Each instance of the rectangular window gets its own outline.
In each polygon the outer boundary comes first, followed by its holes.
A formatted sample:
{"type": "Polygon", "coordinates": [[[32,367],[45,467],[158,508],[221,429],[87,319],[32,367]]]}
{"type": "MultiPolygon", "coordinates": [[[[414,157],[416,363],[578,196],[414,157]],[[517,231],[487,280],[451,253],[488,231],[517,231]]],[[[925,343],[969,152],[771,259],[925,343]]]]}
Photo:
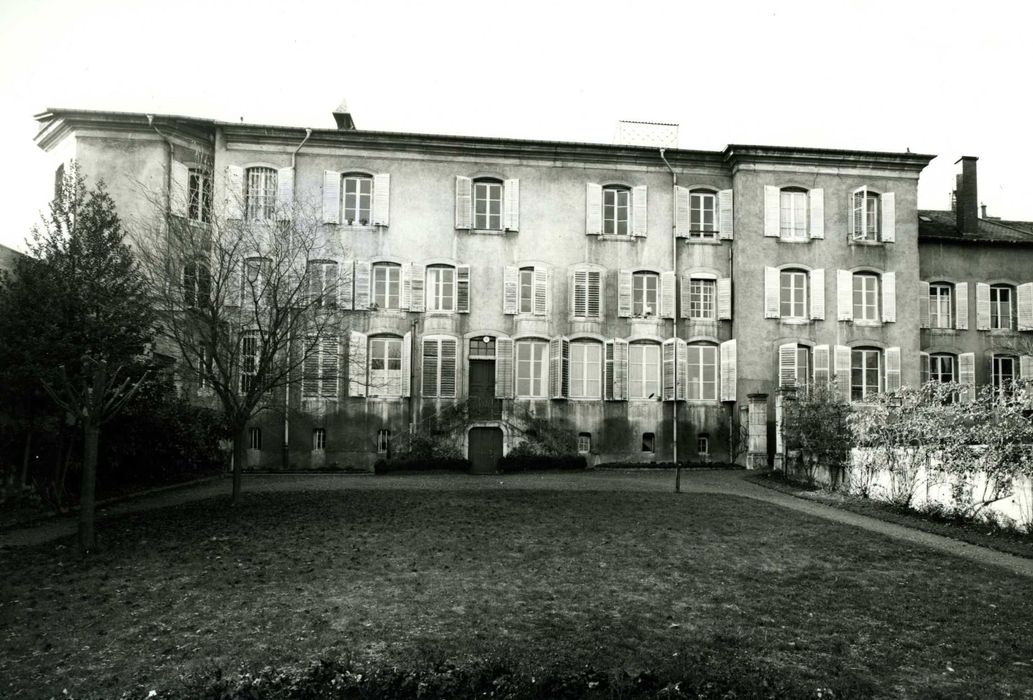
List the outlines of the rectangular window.
{"type": "Polygon", "coordinates": [[[996,391],[1006,393],[1011,391],[1013,381],[1016,379],[1017,374],[1016,369],[1016,361],[1014,357],[1010,356],[994,355],[992,359],[992,385],[996,391]]]}
{"type": "Polygon", "coordinates": [[[710,445],[709,436],[705,434],[701,434],[697,436],[697,452],[701,460],[705,461],[709,459],[710,453],[710,445]]]}
{"type": "Polygon", "coordinates": [[[268,258],[254,257],[245,259],[243,280],[242,299],[246,306],[257,306],[262,301],[271,272],[272,261],[268,258]]]}
{"type": "Polygon", "coordinates": [[[694,238],[713,238],[717,232],[717,195],[712,192],[690,192],[690,236],[694,238]]]}
{"type": "Polygon", "coordinates": [[[629,231],[629,215],[631,191],[627,189],[603,188],[603,234],[627,235],[629,231]]]}
{"type": "Polygon", "coordinates": [[[690,400],[717,400],[718,354],[718,346],[708,345],[688,345],[687,350],[688,384],[686,397],[690,400]]]}
{"type": "Polygon", "coordinates": [[[370,340],[370,351],[369,358],[370,368],[369,379],[370,383],[369,390],[369,396],[400,396],[402,383],[401,370],[401,339],[394,337],[378,337],[370,340]]]}
{"type": "Polygon", "coordinates": [[[521,397],[543,398],[547,396],[548,370],[548,344],[543,341],[521,341],[516,343],[516,375],[517,379],[516,396],[521,397]]]}
{"type": "Polygon", "coordinates": [[[780,314],[781,318],[802,319],[807,319],[807,273],[802,271],[781,271],[780,276],[780,314]]]}
{"type": "Polygon", "coordinates": [[[324,428],[315,428],[313,431],[313,436],[312,449],[316,451],[321,451],[325,450],[326,442],[326,434],[324,428]]]}
{"type": "Polygon", "coordinates": [[[379,429],[377,437],[377,454],[386,454],[389,452],[390,440],[390,430],[386,429],[379,429]]]}
{"type": "Polygon", "coordinates": [[[853,240],[879,241],[879,194],[868,192],[866,187],[853,193],[852,208],[852,219],[851,224],[853,240]]]}
{"type": "Polygon", "coordinates": [[[484,336],[471,339],[469,353],[471,359],[476,358],[489,358],[494,359],[496,355],[496,347],[495,338],[488,336],[484,336]]]}
{"type": "Polygon", "coordinates": [[[690,279],[689,318],[697,320],[716,320],[716,311],[715,301],[716,295],[716,281],[709,279],[690,279]]]}
{"type": "Polygon", "coordinates": [[[876,349],[854,349],[851,353],[851,401],[866,401],[872,398],[881,391],[881,352],[876,349]]]}
{"type": "Polygon", "coordinates": [[[526,267],[519,270],[519,313],[533,313],[534,267],[526,267]]]}
{"type": "Polygon", "coordinates": [[[1012,309],[1012,288],[1005,286],[995,286],[990,287],[990,305],[991,321],[990,325],[991,329],[1014,330],[1014,319],[1012,309]]]}
{"type": "Polygon", "coordinates": [[[206,170],[199,168],[190,168],[188,179],[188,218],[192,221],[207,223],[210,219],[212,183],[211,175],[206,170]]]}
{"type": "Polygon", "coordinates": [[[366,226],[370,224],[373,193],[373,181],[371,177],[365,176],[344,176],[343,203],[344,224],[366,226]]]}
{"type": "Polygon", "coordinates": [[[796,190],[782,190],[780,194],[780,237],[789,240],[808,240],[808,192],[796,190]]]}
{"type": "Polygon", "coordinates": [[[476,181],[473,187],[474,209],[474,228],[486,230],[502,230],[502,212],[503,184],[498,182],[476,181]]]}
{"type": "Polygon", "coordinates": [[[258,332],[245,332],[240,339],[241,356],[240,373],[240,391],[245,393],[251,390],[259,370],[260,358],[260,337],[258,332]]]}
{"type": "Polygon", "coordinates": [[[630,399],[657,399],[660,395],[660,346],[655,344],[641,343],[634,343],[629,346],[629,362],[628,395],[630,399]]]}
{"type": "Polygon", "coordinates": [[[584,399],[601,399],[602,344],[595,342],[575,342],[570,344],[570,356],[569,397],[584,399]]]}
{"type": "Polygon", "coordinates": [[[879,302],[878,304],[879,281],[878,276],[871,274],[853,274],[853,320],[879,321],[879,302]]]}
{"type": "Polygon", "coordinates": [[[658,309],[658,296],[659,276],[654,273],[633,273],[633,306],[632,310],[633,316],[640,317],[656,316],[658,309]]]}
{"type": "Polygon", "coordinates": [[[373,269],[373,303],[379,309],[396,310],[400,308],[401,266],[394,264],[374,264],[373,269]]]}
{"type": "Polygon", "coordinates": [[[277,171],[271,168],[256,167],[247,169],[246,188],[246,207],[247,219],[253,221],[265,221],[274,218],[277,192],[277,171]]]}
{"type": "Polygon", "coordinates": [[[642,452],[647,452],[651,453],[655,451],[655,437],[654,433],[644,433],[642,437],[642,452]]]}
{"type": "Polygon", "coordinates": [[[427,283],[426,287],[427,301],[426,307],[428,311],[455,311],[455,269],[451,267],[429,267],[427,271],[427,283]]]}
{"type": "Polygon", "coordinates": [[[930,328],[953,328],[952,309],[951,296],[952,298],[952,286],[945,284],[934,284],[929,286],[930,328]]]}
{"type": "Polygon", "coordinates": [[[591,433],[578,433],[577,450],[579,454],[587,454],[591,452],[591,433]]]}
{"type": "Polygon", "coordinates": [[[260,427],[251,427],[249,430],[249,449],[256,450],[262,450],[262,435],[260,427]]]}
{"type": "Polygon", "coordinates": [[[338,283],[338,266],[336,262],[328,261],[310,261],[307,265],[306,273],[307,279],[307,287],[312,306],[319,308],[327,308],[336,307],[337,303],[338,283]]]}
{"type": "Polygon", "coordinates": [[[957,375],[955,371],[955,357],[951,355],[941,354],[936,355],[931,355],[929,359],[930,363],[930,370],[929,379],[936,382],[947,383],[956,381],[957,375]]]}

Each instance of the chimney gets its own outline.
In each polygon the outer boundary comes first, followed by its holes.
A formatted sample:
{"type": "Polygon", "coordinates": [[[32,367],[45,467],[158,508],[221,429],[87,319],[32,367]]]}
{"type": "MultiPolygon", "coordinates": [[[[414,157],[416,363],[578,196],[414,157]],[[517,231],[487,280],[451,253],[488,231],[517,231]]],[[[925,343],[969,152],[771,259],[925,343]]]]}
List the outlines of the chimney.
{"type": "Polygon", "coordinates": [[[980,213],[980,218],[985,219],[987,219],[987,206],[985,203],[980,205],[981,215],[980,213]]]}
{"type": "Polygon", "coordinates": [[[957,161],[962,163],[962,171],[958,177],[958,188],[956,214],[956,221],[959,232],[963,233],[977,233],[979,215],[978,206],[978,197],[976,163],[978,157],[964,156],[957,161]]]}
{"type": "Polygon", "coordinates": [[[333,114],[338,130],[357,130],[349,110],[346,100],[342,100],[339,106],[334,110],[333,114]]]}

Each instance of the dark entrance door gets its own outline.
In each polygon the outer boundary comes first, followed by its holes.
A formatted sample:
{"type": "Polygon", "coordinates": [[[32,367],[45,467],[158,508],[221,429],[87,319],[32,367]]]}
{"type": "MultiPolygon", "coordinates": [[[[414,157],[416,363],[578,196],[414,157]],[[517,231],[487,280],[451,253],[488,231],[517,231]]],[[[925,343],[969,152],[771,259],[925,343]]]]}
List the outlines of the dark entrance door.
{"type": "Polygon", "coordinates": [[[491,474],[496,473],[498,460],[502,456],[503,436],[501,429],[489,427],[476,427],[469,430],[469,457],[472,467],[472,473],[479,474],[491,474]]]}
{"type": "Polygon", "coordinates": [[[470,360],[469,385],[469,417],[473,420],[501,420],[501,401],[495,398],[495,360],[470,360]]]}

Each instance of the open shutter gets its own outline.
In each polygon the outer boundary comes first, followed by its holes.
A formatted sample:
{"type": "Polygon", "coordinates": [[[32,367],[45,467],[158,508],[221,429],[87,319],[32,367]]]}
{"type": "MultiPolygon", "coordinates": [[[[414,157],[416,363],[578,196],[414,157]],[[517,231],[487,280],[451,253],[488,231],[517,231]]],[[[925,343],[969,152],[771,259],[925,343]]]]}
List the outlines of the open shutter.
{"type": "Polygon", "coordinates": [[[680,291],[679,295],[680,299],[680,311],[679,316],[683,319],[688,319],[690,310],[690,295],[692,276],[689,274],[684,274],[681,279],[680,291]]]}
{"type": "Polygon", "coordinates": [[[277,169],[277,194],[276,217],[278,221],[288,221],[293,217],[294,197],[294,167],[287,167],[277,169]]]}
{"type": "Polygon", "coordinates": [[[514,397],[514,340],[510,338],[496,338],[495,390],[495,398],[509,399],[514,397]]]}
{"type": "Polygon", "coordinates": [[[1021,355],[1019,358],[1019,378],[1026,380],[1033,379],[1033,356],[1029,355],[1021,355]]]}
{"type": "Polygon", "coordinates": [[[723,240],[733,240],[733,190],[727,189],[718,192],[719,238],[723,240]]]}
{"type": "Polygon", "coordinates": [[[920,381],[923,385],[930,381],[931,366],[930,354],[926,352],[920,352],[920,381]]]}
{"type": "Polygon", "coordinates": [[[425,311],[425,266],[412,263],[410,276],[411,282],[411,288],[410,311],[421,312],[425,311]]]}
{"type": "Polygon", "coordinates": [[[671,338],[662,342],[662,400],[667,401],[674,400],[675,366],[675,339],[671,338]]]}
{"type": "Polygon", "coordinates": [[[322,205],[322,214],[324,223],[338,224],[340,222],[341,204],[341,172],[335,171],[325,170],[323,174],[322,205]]]}
{"type": "Polygon", "coordinates": [[[456,270],[456,311],[460,313],[469,313],[470,309],[470,294],[471,290],[470,277],[470,265],[457,265],[456,270]]]}
{"type": "Polygon", "coordinates": [[[411,305],[411,266],[403,263],[400,267],[400,292],[399,307],[403,310],[408,310],[411,305]]]}
{"type": "Polygon", "coordinates": [[[850,238],[853,240],[861,240],[865,238],[867,227],[867,187],[865,186],[852,191],[849,201],[850,238]]]}
{"type": "Polygon", "coordinates": [[[690,237],[691,223],[691,207],[690,192],[688,188],[678,186],[674,186],[674,193],[676,210],[675,219],[675,236],[685,238],[690,237]]]}
{"type": "Polygon", "coordinates": [[[224,194],[224,209],[226,218],[238,220],[243,219],[244,193],[244,177],[243,168],[230,164],[226,169],[226,186],[224,194]]]}
{"type": "Polygon", "coordinates": [[[505,230],[514,231],[518,231],[519,227],[519,179],[507,179],[504,183],[504,226],[505,230]]]}
{"type": "MultiPolygon", "coordinates": [[[[314,342],[311,347],[307,348],[308,353],[304,358],[302,364],[302,398],[306,399],[317,398],[320,393],[320,362],[321,342],[314,342]]],[[[311,337],[304,342],[306,346],[310,344],[311,337]]]]}
{"type": "Polygon", "coordinates": [[[173,160],[171,164],[171,175],[169,197],[171,215],[186,217],[188,213],[189,168],[185,165],[177,161],[173,160]]]}
{"type": "Polygon", "coordinates": [[[340,350],[337,336],[329,336],[321,340],[321,381],[320,394],[323,399],[332,400],[337,400],[339,396],[339,378],[340,350]]]}
{"type": "Polygon", "coordinates": [[[628,398],[627,380],[628,374],[629,348],[629,344],[626,340],[620,339],[613,339],[614,354],[613,367],[614,372],[612,390],[614,400],[622,401],[628,398]]]}
{"type": "Polygon", "coordinates": [[[371,263],[368,261],[357,261],[355,264],[355,293],[354,306],[355,310],[366,310],[370,308],[372,302],[371,295],[371,263]]]}
{"type": "Polygon", "coordinates": [[[717,304],[717,320],[732,320],[732,282],[731,278],[719,278],[716,282],[717,304]]]}
{"type": "Polygon", "coordinates": [[[472,178],[461,176],[456,176],[455,209],[455,229],[470,229],[472,226],[472,178]]]}
{"type": "Polygon", "coordinates": [[[440,371],[439,396],[443,398],[455,398],[457,394],[458,376],[457,378],[458,366],[457,340],[453,338],[440,339],[440,371]]]}
{"type": "Polygon", "coordinates": [[[817,188],[809,191],[808,195],[809,211],[809,235],[811,239],[824,239],[824,202],[823,189],[817,188]]]}
{"type": "Polygon", "coordinates": [[[350,334],[349,347],[349,396],[356,397],[363,397],[367,395],[366,369],[367,365],[367,334],[352,330],[350,334]]]}
{"type": "Polygon", "coordinates": [[[630,317],[632,314],[632,272],[629,270],[618,270],[618,317],[630,317]]]}
{"type": "Polygon", "coordinates": [[[647,235],[647,185],[632,187],[632,236],[639,237],[643,237],[647,235]]]}
{"type": "Polygon", "coordinates": [[[970,401],[975,400],[975,354],[971,352],[967,353],[962,353],[958,355],[959,365],[959,383],[962,387],[961,395],[963,400],[970,401]]]}
{"type": "Polygon", "coordinates": [[[603,272],[597,271],[588,271],[587,276],[587,303],[586,316],[593,318],[601,318],[602,314],[602,306],[603,272]]]}
{"type": "Polygon", "coordinates": [[[737,388],[737,348],[736,339],[731,339],[720,344],[720,401],[735,401],[737,388]]]}
{"type": "Polygon", "coordinates": [[[534,299],[534,314],[542,316],[548,314],[549,304],[549,286],[550,276],[548,267],[540,266],[535,266],[534,271],[533,285],[534,299]]]}
{"type": "Polygon", "coordinates": [[[688,363],[687,342],[680,338],[675,339],[676,355],[676,369],[677,373],[676,382],[676,395],[678,401],[683,401],[687,399],[688,391],[688,363]]]}
{"type": "Polygon", "coordinates": [[[896,322],[895,288],[895,272],[884,272],[881,278],[882,296],[882,318],[883,322],[896,322]]]}
{"type": "Polygon", "coordinates": [[[614,375],[614,340],[606,340],[604,344],[603,371],[603,399],[609,401],[614,399],[614,393],[613,388],[615,376],[614,375]]]}
{"type": "Polygon", "coordinates": [[[969,326],[968,282],[961,282],[956,284],[954,289],[955,293],[956,312],[955,317],[955,327],[959,330],[967,330],[969,326]]]}
{"type": "Polygon", "coordinates": [[[600,235],[602,231],[602,189],[601,185],[593,183],[587,183],[586,202],[586,234],[591,235],[600,235]]]}
{"type": "Polygon", "coordinates": [[[518,309],[519,269],[515,266],[505,266],[504,270],[503,287],[503,314],[518,314],[518,309]]]}
{"type": "Polygon", "coordinates": [[[930,287],[929,282],[919,281],[919,312],[920,328],[925,329],[930,328],[930,287]]]}
{"type": "Polygon", "coordinates": [[[990,285],[985,283],[976,283],[976,310],[977,312],[976,325],[977,330],[990,330],[990,323],[991,319],[990,308],[990,285]]]}
{"type": "Polygon", "coordinates": [[[816,345],[812,350],[813,372],[813,380],[815,385],[822,386],[826,386],[830,380],[830,345],[816,345]]]}
{"type": "Polygon", "coordinates": [[[676,289],[676,273],[672,271],[666,271],[661,273],[660,278],[660,317],[667,318],[673,319],[675,315],[676,289]]]}
{"type": "Polygon", "coordinates": [[[780,189],[776,186],[764,186],[764,237],[780,237],[780,189]]]}
{"type": "Polygon", "coordinates": [[[901,387],[901,351],[900,347],[890,347],[885,350],[885,391],[888,393],[897,392],[901,387]]]}
{"type": "Polygon", "coordinates": [[[882,229],[882,240],[885,242],[895,242],[895,222],[896,218],[895,211],[895,194],[893,192],[881,194],[881,201],[882,219],[881,223],[882,229]]]}
{"type": "Polygon", "coordinates": [[[824,269],[813,269],[809,274],[810,308],[810,318],[813,320],[825,320],[825,278],[824,269]]]}
{"type": "Polygon", "coordinates": [[[837,270],[838,321],[849,321],[853,319],[853,295],[852,291],[853,279],[853,274],[847,270],[837,270]]]}
{"type": "Polygon", "coordinates": [[[424,337],[422,345],[421,371],[422,379],[422,397],[439,397],[439,353],[440,347],[438,339],[424,337]]]}
{"type": "Polygon", "coordinates": [[[1019,331],[1033,331],[1033,283],[1025,283],[1017,286],[1017,327],[1019,331]]]}
{"type": "Polygon", "coordinates": [[[569,382],[569,340],[563,336],[551,338],[549,346],[550,376],[550,394],[553,399],[562,399],[567,397],[569,382]]]}
{"type": "Polygon", "coordinates": [[[834,365],[835,383],[838,392],[841,398],[846,401],[850,401],[851,377],[851,351],[848,346],[836,345],[834,351],[834,365]]]}
{"type": "Polygon", "coordinates": [[[413,335],[411,331],[405,333],[402,340],[401,355],[401,377],[402,397],[408,397],[411,395],[412,363],[412,343],[413,335]]]}
{"type": "Polygon", "coordinates": [[[797,349],[798,347],[796,343],[780,344],[778,353],[779,371],[779,387],[795,387],[798,381],[797,372],[797,349]]]}
{"type": "Polygon", "coordinates": [[[373,200],[372,223],[375,226],[389,226],[390,194],[390,174],[374,174],[373,179],[373,200]]]}
{"type": "Polygon", "coordinates": [[[579,317],[587,316],[587,271],[583,270],[574,270],[568,274],[568,282],[570,291],[569,296],[569,312],[572,316],[579,317]]]}
{"type": "Polygon", "coordinates": [[[347,310],[352,310],[354,307],[354,261],[350,260],[344,260],[339,264],[338,271],[338,303],[340,309],[347,310]]]}
{"type": "Polygon", "coordinates": [[[779,296],[780,286],[780,273],[778,269],[773,267],[764,267],[764,318],[779,318],[780,314],[779,296]]]}

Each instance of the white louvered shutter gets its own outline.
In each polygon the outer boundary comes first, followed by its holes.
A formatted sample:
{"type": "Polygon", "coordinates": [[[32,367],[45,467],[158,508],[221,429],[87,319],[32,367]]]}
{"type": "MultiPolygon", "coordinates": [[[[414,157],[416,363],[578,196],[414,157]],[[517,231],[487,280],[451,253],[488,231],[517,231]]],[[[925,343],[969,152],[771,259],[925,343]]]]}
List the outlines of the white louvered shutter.
{"type": "Polygon", "coordinates": [[[225,218],[233,220],[243,219],[244,195],[244,175],[243,168],[230,164],[226,169],[226,184],[224,194],[224,204],[225,218]]]}
{"type": "Polygon", "coordinates": [[[930,287],[929,282],[919,281],[919,314],[920,328],[925,329],[930,328],[930,287]]]}
{"type": "Polygon", "coordinates": [[[895,242],[895,222],[896,218],[895,211],[895,194],[893,192],[881,194],[881,199],[882,219],[881,223],[882,229],[882,240],[885,242],[895,242]]]}
{"type": "Polygon", "coordinates": [[[390,174],[385,173],[373,175],[373,191],[372,224],[375,226],[389,226],[390,200],[390,174]]]}
{"type": "Polygon", "coordinates": [[[976,388],[975,383],[975,354],[971,352],[967,353],[962,353],[958,355],[959,367],[959,384],[963,386],[962,395],[962,400],[971,401],[975,399],[976,388]]]}
{"type": "Polygon", "coordinates": [[[690,236],[691,224],[691,202],[689,189],[681,186],[674,186],[674,193],[676,210],[675,219],[675,233],[677,237],[686,238],[690,236]]]}
{"type": "Polygon", "coordinates": [[[553,399],[562,399],[567,397],[569,382],[569,340],[563,336],[551,338],[549,346],[550,380],[550,394],[553,399]]]}
{"type": "Polygon", "coordinates": [[[440,339],[440,369],[439,396],[443,398],[453,398],[457,397],[458,375],[458,344],[456,339],[452,338],[440,339]]]}
{"type": "Polygon", "coordinates": [[[680,306],[679,316],[683,319],[688,319],[690,310],[690,295],[692,276],[689,274],[683,274],[681,280],[679,296],[680,306]]]}
{"type": "Polygon", "coordinates": [[[632,236],[639,237],[643,237],[647,235],[648,224],[647,215],[647,187],[646,185],[632,187],[632,236]]]}
{"type": "Polygon", "coordinates": [[[834,349],[834,364],[835,384],[841,398],[846,401],[850,401],[851,391],[851,351],[848,346],[836,345],[834,349]]]}
{"type": "Polygon", "coordinates": [[[662,400],[667,401],[674,400],[675,364],[675,339],[671,338],[662,342],[662,400]]]}
{"type": "Polygon", "coordinates": [[[816,345],[812,350],[813,374],[813,380],[816,385],[823,386],[828,384],[830,380],[830,345],[816,345]]]}
{"type": "Polygon", "coordinates": [[[302,399],[313,399],[318,397],[320,393],[320,345],[319,341],[313,342],[311,338],[306,340],[304,344],[312,346],[307,348],[308,352],[303,359],[302,366],[302,399]]]}
{"type": "Polygon", "coordinates": [[[519,279],[519,269],[515,266],[505,266],[504,270],[503,287],[503,313],[512,315],[518,313],[519,308],[518,301],[519,279]]]}
{"type": "Polygon", "coordinates": [[[340,388],[340,350],[337,336],[329,336],[321,340],[321,382],[320,393],[322,398],[328,400],[338,400],[340,388]]]}
{"type": "Polygon", "coordinates": [[[456,268],[456,311],[460,313],[469,313],[470,309],[471,282],[469,265],[458,265],[456,268]]]}
{"type": "Polygon", "coordinates": [[[357,261],[355,264],[355,293],[354,306],[355,310],[365,310],[369,309],[372,303],[371,294],[371,263],[368,261],[357,261]]]}
{"type": "Polygon", "coordinates": [[[412,263],[410,277],[411,285],[410,311],[417,312],[423,312],[425,309],[425,266],[412,263]]]}
{"type": "Polygon", "coordinates": [[[632,296],[633,292],[632,285],[632,272],[629,270],[618,270],[618,317],[630,317],[632,314],[632,296]]]}
{"type": "Polygon", "coordinates": [[[504,229],[511,231],[519,231],[519,179],[508,179],[504,181],[504,229]]]}
{"type": "Polygon", "coordinates": [[[977,330],[990,330],[991,315],[990,310],[990,285],[985,283],[976,283],[976,326],[977,330]]]}
{"type": "Polygon", "coordinates": [[[898,347],[890,347],[885,350],[885,392],[890,393],[895,392],[901,388],[901,349],[898,347]]]}
{"type": "Polygon", "coordinates": [[[413,335],[411,330],[404,334],[402,341],[401,354],[401,395],[404,397],[410,397],[412,390],[411,386],[412,372],[412,345],[413,335]]]}
{"type": "Polygon", "coordinates": [[[930,354],[926,352],[920,352],[920,383],[923,385],[930,381],[931,366],[930,354]]]}
{"type": "Polygon", "coordinates": [[[440,371],[439,358],[440,345],[437,338],[424,338],[422,345],[421,372],[422,376],[422,397],[439,397],[439,375],[440,371]]]}
{"type": "Polygon", "coordinates": [[[185,165],[177,161],[173,160],[171,164],[171,175],[169,197],[171,214],[182,217],[187,217],[188,213],[189,187],[189,168],[185,165]]]}
{"type": "Polygon", "coordinates": [[[322,215],[324,223],[338,224],[340,222],[341,204],[341,172],[335,171],[325,170],[323,174],[322,203],[322,215]]]}
{"type": "Polygon", "coordinates": [[[455,207],[455,229],[470,229],[472,225],[472,179],[464,176],[456,176],[455,207]]]}
{"type": "Polygon", "coordinates": [[[962,282],[956,284],[954,289],[955,293],[956,314],[955,315],[955,327],[959,330],[967,330],[969,326],[968,282],[962,282]]]}
{"type": "Polygon", "coordinates": [[[717,301],[716,308],[718,320],[732,320],[732,282],[731,278],[719,278],[716,282],[716,287],[717,301]]]}
{"type": "Polygon", "coordinates": [[[1019,376],[1021,379],[1028,380],[1033,379],[1033,356],[1029,355],[1021,355],[1019,358],[1019,376]]]}
{"type": "Polygon", "coordinates": [[[411,305],[411,265],[403,263],[400,267],[400,292],[399,305],[401,310],[408,310],[411,305]]]}
{"type": "Polygon", "coordinates": [[[823,189],[817,188],[809,191],[808,195],[809,211],[809,235],[811,239],[824,239],[825,235],[824,218],[824,202],[823,189]]]}
{"type": "Polygon", "coordinates": [[[344,260],[339,263],[338,268],[337,300],[339,308],[346,310],[352,310],[354,307],[354,260],[344,260]]]}
{"type": "Polygon", "coordinates": [[[586,292],[587,296],[587,316],[591,318],[601,318],[602,312],[603,272],[597,271],[588,271],[587,276],[587,288],[586,292]]]}
{"type": "Polygon", "coordinates": [[[778,365],[779,387],[795,387],[798,381],[797,372],[797,349],[798,347],[796,343],[788,343],[779,346],[778,355],[778,365]]]}
{"type": "Polygon", "coordinates": [[[510,338],[496,338],[495,390],[495,398],[509,399],[514,397],[514,340],[510,338]]]}
{"type": "Polygon", "coordinates": [[[549,309],[549,293],[550,271],[548,267],[540,266],[535,266],[533,276],[533,284],[534,302],[533,307],[535,315],[543,316],[547,314],[549,309]]]}
{"type": "Polygon", "coordinates": [[[1033,283],[1025,283],[1017,286],[1017,327],[1019,331],[1033,331],[1033,283]]]}
{"type": "Polygon", "coordinates": [[[838,309],[837,317],[839,321],[849,321],[853,319],[853,294],[852,290],[853,282],[853,274],[847,270],[837,270],[837,287],[838,309]]]}
{"type": "Polygon", "coordinates": [[[585,316],[587,305],[587,271],[583,270],[573,270],[568,274],[569,296],[569,313],[574,316],[585,316]]]}
{"type": "Polygon", "coordinates": [[[720,401],[735,401],[737,389],[737,341],[733,339],[720,343],[720,401]]]}
{"type": "Polygon", "coordinates": [[[603,399],[606,401],[614,400],[614,392],[613,388],[615,376],[614,375],[614,360],[615,353],[613,340],[606,340],[604,344],[603,369],[603,399]]]}
{"type": "Polygon", "coordinates": [[[780,273],[778,269],[773,267],[764,267],[764,318],[780,318],[780,313],[779,295],[780,291],[780,273]]]}
{"type": "Polygon", "coordinates": [[[882,304],[882,322],[896,322],[895,285],[895,272],[884,272],[881,278],[882,304]]]}
{"type": "Polygon", "coordinates": [[[295,175],[293,166],[277,169],[277,193],[276,216],[277,220],[282,221],[288,221],[293,217],[294,197],[294,177],[295,175]]]}
{"type": "Polygon", "coordinates": [[[733,240],[734,215],[733,208],[733,190],[729,189],[718,191],[718,198],[719,238],[723,240],[733,240]]]}
{"type": "Polygon", "coordinates": [[[660,279],[660,316],[663,318],[675,319],[676,292],[676,273],[672,271],[661,272],[660,279]]]}
{"type": "Polygon", "coordinates": [[[613,369],[614,369],[612,390],[614,400],[623,401],[628,399],[628,391],[627,387],[628,379],[629,343],[626,340],[620,339],[613,339],[614,354],[613,369]]]}
{"type": "Polygon", "coordinates": [[[349,396],[356,397],[365,397],[367,393],[366,371],[367,365],[367,335],[357,331],[351,331],[349,338],[349,396]]]}
{"type": "Polygon", "coordinates": [[[675,339],[676,355],[676,369],[677,373],[676,382],[676,395],[678,401],[683,401],[687,399],[688,391],[688,363],[687,342],[680,338],[675,339]]]}
{"type": "Polygon", "coordinates": [[[780,237],[780,189],[776,186],[764,186],[764,237],[780,237]]]}
{"type": "Polygon", "coordinates": [[[586,188],[586,234],[591,235],[600,235],[602,232],[602,189],[601,185],[593,183],[587,183],[586,188]]]}
{"type": "Polygon", "coordinates": [[[810,318],[813,320],[825,320],[825,270],[820,268],[812,270],[809,274],[810,310],[810,318]]]}

